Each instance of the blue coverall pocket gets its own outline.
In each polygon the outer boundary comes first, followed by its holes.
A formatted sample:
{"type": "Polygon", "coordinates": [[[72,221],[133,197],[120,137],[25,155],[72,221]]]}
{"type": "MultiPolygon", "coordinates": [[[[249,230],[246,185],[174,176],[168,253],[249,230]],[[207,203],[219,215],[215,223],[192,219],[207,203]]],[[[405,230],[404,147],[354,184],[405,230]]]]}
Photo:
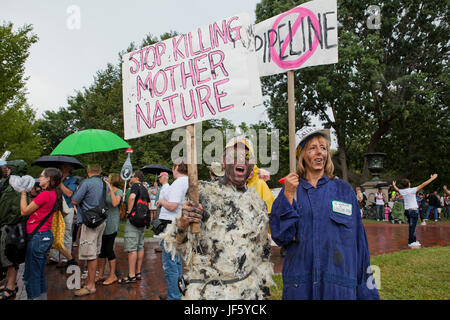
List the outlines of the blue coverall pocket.
{"type": "Polygon", "coordinates": [[[353,242],[354,237],[353,236],[353,221],[352,216],[348,216],[337,213],[333,211],[330,215],[330,218],[332,222],[332,229],[330,235],[333,238],[329,240],[336,240],[340,242],[345,246],[351,246],[353,242]]]}
{"type": "Polygon", "coordinates": [[[332,211],[330,215],[330,219],[336,223],[336,224],[345,226],[347,228],[351,229],[353,224],[352,216],[348,216],[332,211]]]}

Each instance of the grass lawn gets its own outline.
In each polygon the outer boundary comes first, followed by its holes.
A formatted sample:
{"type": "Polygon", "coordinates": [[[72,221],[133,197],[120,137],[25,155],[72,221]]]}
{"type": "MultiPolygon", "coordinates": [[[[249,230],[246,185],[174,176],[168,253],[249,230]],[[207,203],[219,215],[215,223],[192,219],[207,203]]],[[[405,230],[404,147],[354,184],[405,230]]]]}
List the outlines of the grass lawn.
{"type": "MultiPolygon", "coordinates": [[[[126,222],[126,220],[121,220],[119,224],[118,232],[117,237],[119,238],[123,238],[124,234],[124,230],[126,222]]],[[[146,227],[144,237],[149,238],[154,236],[154,234],[152,230],[146,227]]]]}
{"type": "MultiPolygon", "coordinates": [[[[450,246],[445,247],[432,247],[413,250],[406,250],[389,254],[376,256],[371,258],[371,265],[380,267],[380,275],[381,287],[379,293],[382,300],[450,300],[450,246]]],[[[281,299],[282,291],[282,282],[281,275],[276,275],[272,278],[278,287],[271,287],[271,300],[277,300],[281,299]]]]}

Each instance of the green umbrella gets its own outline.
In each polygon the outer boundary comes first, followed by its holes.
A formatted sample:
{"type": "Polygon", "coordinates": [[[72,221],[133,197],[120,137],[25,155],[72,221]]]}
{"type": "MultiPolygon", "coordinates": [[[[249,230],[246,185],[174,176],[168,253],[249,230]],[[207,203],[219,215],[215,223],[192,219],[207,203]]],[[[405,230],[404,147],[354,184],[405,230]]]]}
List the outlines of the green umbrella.
{"type": "Polygon", "coordinates": [[[68,136],[58,144],[58,145],[51,153],[51,155],[76,155],[88,153],[102,152],[125,148],[130,148],[129,144],[117,135],[107,130],[95,129],[89,129],[76,132],[68,136]]]}

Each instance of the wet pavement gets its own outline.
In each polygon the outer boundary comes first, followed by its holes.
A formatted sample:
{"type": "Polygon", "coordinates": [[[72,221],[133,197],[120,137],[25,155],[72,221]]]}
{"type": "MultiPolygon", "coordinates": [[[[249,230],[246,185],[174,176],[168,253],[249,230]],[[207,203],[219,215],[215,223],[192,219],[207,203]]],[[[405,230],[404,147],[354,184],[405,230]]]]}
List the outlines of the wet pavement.
{"type": "MultiPolygon", "coordinates": [[[[109,286],[97,285],[95,293],[84,297],[74,297],[71,290],[67,289],[67,282],[70,275],[65,274],[65,269],[60,269],[53,265],[46,266],[47,294],[49,300],[158,300],[161,293],[166,293],[167,287],[163,272],[160,252],[155,252],[155,248],[159,247],[159,239],[147,239],[145,245],[145,254],[142,275],[143,279],[133,284],[119,284],[115,283],[109,286]]],[[[408,233],[408,226],[403,224],[373,223],[364,223],[369,245],[370,257],[402,250],[410,250],[407,245],[408,233]]],[[[450,222],[431,224],[425,226],[417,226],[416,237],[423,247],[442,246],[450,246],[450,222]]],[[[128,270],[127,255],[124,251],[122,239],[116,239],[115,250],[117,260],[116,273],[119,278],[127,275],[128,270]]],[[[283,261],[279,248],[275,246],[272,249],[271,260],[274,264],[274,273],[281,273],[283,261]]],[[[18,282],[19,290],[16,300],[26,299],[26,294],[21,275],[23,271],[23,265],[21,265],[18,282]]],[[[77,248],[73,247],[74,253],[76,258],[77,248]]],[[[105,271],[107,276],[109,270],[108,266],[105,271]]]]}

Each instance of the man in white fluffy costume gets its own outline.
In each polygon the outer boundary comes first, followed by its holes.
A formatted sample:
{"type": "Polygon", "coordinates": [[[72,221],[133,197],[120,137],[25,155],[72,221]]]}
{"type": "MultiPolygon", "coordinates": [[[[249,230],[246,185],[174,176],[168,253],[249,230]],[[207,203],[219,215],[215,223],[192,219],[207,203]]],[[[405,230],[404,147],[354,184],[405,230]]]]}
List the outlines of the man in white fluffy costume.
{"type": "Polygon", "coordinates": [[[227,144],[222,161],[225,171],[225,176],[209,182],[199,181],[199,205],[185,201],[182,211],[168,227],[163,235],[166,250],[174,254],[182,252],[188,272],[183,275],[183,281],[179,281],[180,290],[184,291],[183,298],[192,300],[203,299],[215,300],[220,299],[262,299],[270,294],[270,285],[272,285],[273,265],[270,261],[270,241],[268,237],[268,219],[265,203],[253,189],[246,187],[246,181],[253,169],[254,163],[253,149],[247,139],[234,139],[227,144]],[[189,224],[199,222],[202,230],[196,235],[189,233],[189,224]]]}

